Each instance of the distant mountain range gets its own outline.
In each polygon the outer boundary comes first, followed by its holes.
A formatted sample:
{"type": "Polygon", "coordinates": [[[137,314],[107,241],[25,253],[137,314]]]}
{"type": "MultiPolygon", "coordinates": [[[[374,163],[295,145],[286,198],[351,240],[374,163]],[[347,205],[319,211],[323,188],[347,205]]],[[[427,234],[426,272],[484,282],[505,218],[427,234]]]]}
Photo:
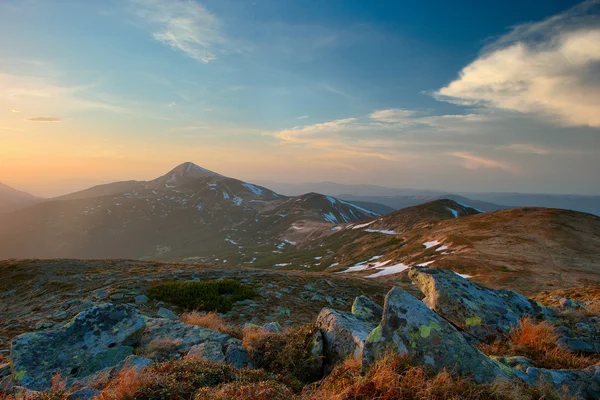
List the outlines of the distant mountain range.
{"type": "Polygon", "coordinates": [[[455,200],[459,202],[465,201],[484,211],[493,211],[513,207],[536,207],[559,208],[590,213],[596,215],[600,215],[600,196],[514,193],[506,193],[450,192],[430,190],[394,188],[372,185],[357,184],[359,185],[342,184],[331,182],[318,182],[298,184],[293,184],[265,181],[261,182],[281,193],[289,195],[310,191],[322,193],[355,202],[359,201],[366,202],[378,203],[394,209],[399,209],[443,198],[455,200]]]}
{"type": "Polygon", "coordinates": [[[0,258],[99,258],[177,261],[351,274],[382,280],[407,279],[403,271],[411,265],[428,265],[450,269],[496,287],[504,287],[505,281],[524,292],[545,290],[552,285],[572,286],[600,282],[600,218],[586,213],[547,208],[512,208],[472,197],[435,193],[419,194],[415,191],[404,191],[402,195],[390,195],[387,188],[359,185],[356,193],[373,189],[378,195],[348,194],[335,196],[313,192],[286,196],[264,186],[245,182],[210,171],[191,163],[184,163],[152,181],[125,181],[101,185],[53,199],[42,199],[2,186],[2,200],[12,199],[11,207],[0,218],[0,258]]]}
{"type": "Polygon", "coordinates": [[[282,239],[286,233],[302,229],[306,232],[323,227],[328,229],[337,224],[357,221],[380,215],[375,212],[334,197],[311,193],[294,197],[282,196],[267,188],[223,176],[190,163],[184,163],[166,174],[151,181],[127,181],[102,185],[61,197],[40,202],[3,215],[0,221],[0,258],[112,258],[191,259],[209,262],[251,262],[258,253],[278,253],[286,246],[292,246],[293,242],[282,239]]]}

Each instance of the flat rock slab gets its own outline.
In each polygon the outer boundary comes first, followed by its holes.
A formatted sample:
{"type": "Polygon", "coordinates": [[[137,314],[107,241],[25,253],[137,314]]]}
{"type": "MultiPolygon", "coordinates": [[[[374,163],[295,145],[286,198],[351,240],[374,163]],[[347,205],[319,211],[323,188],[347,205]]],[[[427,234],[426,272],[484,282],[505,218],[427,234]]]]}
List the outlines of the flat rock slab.
{"type": "Polygon", "coordinates": [[[77,315],[69,323],[62,327],[45,331],[25,333],[14,338],[12,342],[11,355],[14,364],[13,371],[16,385],[35,390],[46,390],[50,388],[52,375],[58,373],[70,383],[122,362],[133,352],[133,346],[138,342],[146,324],[146,319],[133,307],[126,305],[103,304],[92,308],[77,315]]]}
{"type": "Polygon", "coordinates": [[[499,378],[506,378],[512,374],[510,369],[491,359],[469,343],[455,327],[428,308],[425,304],[403,290],[395,287],[387,294],[381,324],[370,333],[364,345],[363,358],[363,367],[365,368],[372,364],[387,351],[392,350],[401,355],[408,354],[416,364],[430,367],[436,371],[440,371],[444,368],[463,374],[471,376],[478,382],[491,382],[499,378]]]}
{"type": "Polygon", "coordinates": [[[516,292],[508,290],[494,290],[470,281],[451,271],[429,268],[411,268],[408,273],[410,278],[425,295],[423,302],[443,318],[467,332],[476,338],[483,341],[493,340],[505,336],[523,317],[544,318],[553,314],[552,310],[542,306],[536,302],[516,292]]]}

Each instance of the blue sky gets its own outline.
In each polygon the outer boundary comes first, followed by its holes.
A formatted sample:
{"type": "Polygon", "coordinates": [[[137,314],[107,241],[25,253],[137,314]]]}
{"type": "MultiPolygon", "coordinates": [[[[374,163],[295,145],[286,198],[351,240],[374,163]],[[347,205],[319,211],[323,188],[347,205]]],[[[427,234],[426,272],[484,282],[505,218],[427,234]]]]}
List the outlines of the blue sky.
{"type": "Polygon", "coordinates": [[[291,182],[330,180],[346,183],[375,183],[389,186],[454,190],[583,193],[600,193],[600,30],[598,2],[549,1],[459,2],[350,1],[116,0],[89,1],[2,0],[0,8],[0,98],[0,181],[40,194],[53,195],[95,183],[119,179],[151,179],[185,160],[245,180],[277,180],[291,182]]]}

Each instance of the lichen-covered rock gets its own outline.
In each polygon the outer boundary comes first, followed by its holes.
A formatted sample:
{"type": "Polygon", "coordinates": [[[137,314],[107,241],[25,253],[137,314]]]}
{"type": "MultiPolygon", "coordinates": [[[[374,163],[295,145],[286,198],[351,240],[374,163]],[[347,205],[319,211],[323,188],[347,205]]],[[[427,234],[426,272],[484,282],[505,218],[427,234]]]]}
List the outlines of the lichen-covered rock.
{"type": "Polygon", "coordinates": [[[600,363],[582,370],[554,370],[532,367],[527,369],[526,374],[522,378],[531,385],[541,381],[549,383],[556,389],[559,390],[566,388],[573,394],[585,398],[591,398],[596,399],[600,398],[600,363]]]}
{"type": "Polygon", "coordinates": [[[172,354],[165,358],[177,358],[182,355],[187,354],[193,346],[207,342],[215,342],[223,345],[240,343],[240,340],[223,333],[208,329],[201,326],[187,324],[177,320],[161,319],[150,319],[147,324],[140,341],[140,352],[145,353],[151,343],[155,344],[161,341],[172,344],[171,348],[172,354]]]}
{"type": "Polygon", "coordinates": [[[190,359],[198,358],[203,359],[217,363],[224,364],[226,360],[225,359],[225,355],[222,344],[217,342],[207,342],[192,346],[185,358],[190,359]]]}
{"type": "Polygon", "coordinates": [[[328,365],[330,366],[351,356],[360,359],[365,341],[368,335],[377,325],[380,321],[365,319],[350,313],[335,310],[328,308],[323,308],[319,314],[316,321],[316,325],[321,331],[324,337],[324,349],[328,365]]]}
{"type": "Polygon", "coordinates": [[[558,304],[558,308],[565,310],[575,310],[579,308],[583,308],[579,303],[572,299],[566,298],[561,298],[558,304]]]}
{"type": "Polygon", "coordinates": [[[426,296],[423,301],[430,308],[445,319],[482,341],[497,339],[505,335],[516,325],[522,317],[529,316],[536,318],[542,318],[552,315],[551,310],[516,292],[508,290],[494,290],[470,281],[451,271],[421,267],[409,269],[409,276],[426,296]]]}
{"type": "Polygon", "coordinates": [[[506,378],[512,374],[509,368],[493,360],[468,343],[457,329],[428,308],[425,304],[398,287],[394,287],[386,296],[382,320],[380,324],[369,334],[364,346],[363,357],[363,368],[367,367],[373,363],[388,350],[393,350],[400,354],[408,354],[417,364],[431,367],[435,372],[445,368],[456,372],[472,376],[478,382],[491,382],[499,378],[506,378]]]}
{"type": "Polygon", "coordinates": [[[133,351],[133,345],[138,342],[146,324],[146,319],[133,307],[126,305],[103,304],[78,314],[67,324],[61,328],[40,332],[25,333],[14,338],[12,342],[11,355],[14,364],[13,377],[17,385],[36,390],[46,390],[50,387],[52,374],[59,373],[71,383],[109,367],[115,366],[127,358],[133,351]]]}
{"type": "Polygon", "coordinates": [[[364,295],[362,295],[358,297],[357,296],[352,306],[352,314],[353,314],[366,320],[379,321],[381,320],[383,312],[383,308],[364,295]]]}

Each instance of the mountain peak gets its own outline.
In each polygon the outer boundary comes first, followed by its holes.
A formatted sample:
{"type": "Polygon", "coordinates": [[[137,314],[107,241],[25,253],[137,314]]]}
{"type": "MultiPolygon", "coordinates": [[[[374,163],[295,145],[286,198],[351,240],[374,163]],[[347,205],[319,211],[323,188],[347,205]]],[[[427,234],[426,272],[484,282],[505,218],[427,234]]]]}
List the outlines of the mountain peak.
{"type": "Polygon", "coordinates": [[[222,175],[199,166],[191,162],[184,162],[173,169],[163,176],[158,179],[168,185],[177,185],[189,182],[199,178],[214,177],[222,177],[222,175]]]}

